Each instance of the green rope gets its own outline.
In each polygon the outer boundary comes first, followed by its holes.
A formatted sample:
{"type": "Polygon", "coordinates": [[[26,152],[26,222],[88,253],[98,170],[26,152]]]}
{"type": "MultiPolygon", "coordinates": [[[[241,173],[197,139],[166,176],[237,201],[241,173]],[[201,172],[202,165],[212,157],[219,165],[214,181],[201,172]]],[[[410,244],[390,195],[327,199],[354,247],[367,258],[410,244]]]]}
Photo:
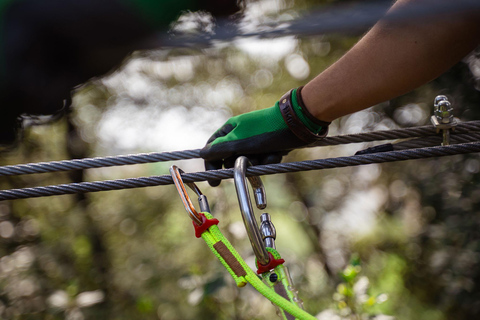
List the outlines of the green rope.
{"type": "MultiPolygon", "coordinates": [[[[242,276],[237,276],[230,266],[214,247],[215,243],[221,242],[225,245],[237,260],[242,264],[243,260],[236,251],[227,239],[221,233],[218,227],[215,225],[210,227],[207,231],[202,234],[202,238],[207,244],[210,249],[217,257],[222,264],[224,266],[234,279],[238,287],[242,287],[247,284],[247,280],[242,276]]],[[[213,218],[210,213],[204,212],[205,216],[209,219],[213,218]]],[[[249,269],[246,264],[241,266],[245,267],[243,268],[249,269]]]]}
{"type": "MultiPolygon", "coordinates": [[[[257,291],[277,306],[294,316],[300,320],[316,320],[316,318],[297,306],[276,293],[274,290],[264,283],[261,280],[251,268],[246,263],[243,259],[221,232],[217,225],[213,225],[206,231],[202,235],[202,237],[210,249],[225,267],[232,276],[239,287],[244,287],[248,281],[257,291]],[[230,253],[243,268],[246,274],[243,276],[238,276],[232,268],[217,250],[214,246],[220,242],[227,248],[230,253]]],[[[207,212],[202,213],[209,219],[214,218],[211,214],[207,212]]],[[[278,253],[273,253],[279,257],[280,257],[278,253]]]]}

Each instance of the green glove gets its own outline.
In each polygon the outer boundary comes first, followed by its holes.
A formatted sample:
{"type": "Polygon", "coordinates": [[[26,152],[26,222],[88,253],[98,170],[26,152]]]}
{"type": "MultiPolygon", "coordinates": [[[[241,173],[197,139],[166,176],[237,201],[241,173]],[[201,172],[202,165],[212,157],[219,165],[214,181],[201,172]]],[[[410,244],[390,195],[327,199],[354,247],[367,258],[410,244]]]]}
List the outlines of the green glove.
{"type": "MultiPolygon", "coordinates": [[[[228,168],[233,166],[236,158],[242,155],[247,156],[253,165],[279,163],[283,155],[294,149],[306,146],[326,136],[329,123],[321,121],[313,117],[304,106],[301,96],[301,87],[290,91],[286,94],[272,107],[247,113],[230,118],[226,123],[211,136],[206,145],[200,152],[201,157],[205,159],[205,170],[212,170],[221,169],[223,165],[228,168]]],[[[220,182],[219,180],[209,181],[211,186],[217,186],[220,182]]]]}

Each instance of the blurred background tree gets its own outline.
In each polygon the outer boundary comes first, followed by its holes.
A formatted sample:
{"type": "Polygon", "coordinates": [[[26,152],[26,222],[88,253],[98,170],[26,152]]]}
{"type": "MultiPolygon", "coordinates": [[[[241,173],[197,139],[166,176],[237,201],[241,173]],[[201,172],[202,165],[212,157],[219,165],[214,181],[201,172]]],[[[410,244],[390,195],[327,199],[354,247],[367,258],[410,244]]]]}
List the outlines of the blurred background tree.
{"type": "MultiPolygon", "coordinates": [[[[400,319],[472,319],[480,315],[480,186],[480,158],[474,154],[468,155],[271,176],[264,177],[269,203],[267,208],[277,229],[277,247],[286,260],[307,310],[323,319],[348,319],[385,314],[400,319]],[[356,283],[344,277],[353,253],[357,253],[363,276],[369,286],[368,297],[381,297],[382,302],[360,312],[337,310],[345,290],[356,283]]],[[[201,240],[197,240],[174,187],[170,186],[0,202],[0,317],[6,319],[269,319],[276,317],[274,307],[249,287],[238,289],[201,240]]],[[[304,37],[282,37],[273,39],[243,38],[207,47],[168,48],[134,55],[115,72],[82,87],[75,93],[73,110],[69,116],[47,125],[28,127],[18,148],[2,153],[1,165],[142,152],[183,150],[202,147],[210,134],[232,115],[271,106],[287,90],[304,84],[336,60],[358,40],[360,32],[304,37]]],[[[404,96],[335,121],[329,135],[343,134],[428,124],[434,96],[447,93],[454,102],[456,116],[463,121],[480,119],[478,84],[478,59],[473,55],[436,80],[404,96]]],[[[2,189],[62,183],[166,174],[171,162],[114,168],[1,178],[2,189]]],[[[219,188],[211,188],[205,183],[198,184],[209,198],[213,214],[221,221],[220,228],[252,267],[254,258],[240,216],[232,181],[224,181],[219,188]]],[[[308,10],[340,1],[263,0],[248,3],[242,23],[244,30],[255,30],[266,24],[278,25],[299,18],[308,10]]],[[[350,155],[373,144],[361,144],[298,150],[288,155],[285,162],[350,155]]],[[[186,14],[172,28],[178,32],[209,31],[211,21],[200,15],[186,14]]],[[[204,170],[200,159],[176,162],[186,172],[204,170]]]]}

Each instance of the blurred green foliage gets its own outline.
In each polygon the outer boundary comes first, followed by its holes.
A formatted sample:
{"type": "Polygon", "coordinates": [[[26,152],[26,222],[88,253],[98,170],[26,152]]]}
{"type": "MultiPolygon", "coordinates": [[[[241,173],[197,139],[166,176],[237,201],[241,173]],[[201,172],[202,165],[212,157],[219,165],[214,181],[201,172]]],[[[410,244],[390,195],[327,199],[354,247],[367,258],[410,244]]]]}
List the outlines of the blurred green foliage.
{"type": "MultiPolygon", "coordinates": [[[[269,201],[268,210],[277,229],[277,248],[284,258],[307,311],[323,319],[389,319],[386,315],[399,319],[476,319],[480,312],[480,219],[480,160],[478,155],[468,155],[263,177],[269,201]]],[[[238,288],[202,241],[198,242],[174,186],[148,188],[0,202],[0,318],[8,319],[271,319],[275,317],[275,308],[250,287],[238,288]]],[[[204,49],[168,49],[135,58],[105,81],[97,80],[81,88],[75,96],[75,106],[71,116],[47,125],[28,127],[19,146],[2,154],[0,165],[54,160],[130,152],[163,151],[147,146],[153,140],[176,142],[181,150],[180,132],[190,128],[199,134],[205,130],[211,133],[217,128],[197,115],[219,111],[222,117],[271,106],[288,89],[302,85],[335,61],[359,39],[353,36],[325,35],[317,37],[288,39],[281,45],[271,40],[255,40],[247,48],[236,42],[204,49]],[[135,116],[144,112],[154,121],[178,107],[196,115],[176,131],[147,135],[150,125],[133,123],[135,116]],[[125,145],[128,136],[114,137],[124,131],[142,140],[125,145]],[[267,51],[255,52],[260,46],[266,46],[267,51]],[[105,126],[120,123],[106,131],[105,126]]],[[[333,122],[331,135],[428,124],[434,95],[447,93],[454,99],[456,116],[464,120],[480,119],[479,97],[465,64],[459,64],[437,80],[405,96],[333,122]]],[[[73,172],[2,178],[0,184],[2,189],[168,173],[169,163],[163,163],[73,172]]],[[[206,183],[198,184],[209,199],[214,216],[220,220],[220,228],[244,258],[253,266],[253,253],[243,227],[232,182],[225,180],[219,188],[209,188],[206,183]]],[[[348,155],[373,144],[297,150],[288,155],[286,161],[291,161],[348,155]]],[[[273,21],[292,18],[313,5],[313,1],[267,2],[264,16],[273,21]]],[[[201,164],[184,161],[178,165],[184,169],[201,168],[201,164]]]]}

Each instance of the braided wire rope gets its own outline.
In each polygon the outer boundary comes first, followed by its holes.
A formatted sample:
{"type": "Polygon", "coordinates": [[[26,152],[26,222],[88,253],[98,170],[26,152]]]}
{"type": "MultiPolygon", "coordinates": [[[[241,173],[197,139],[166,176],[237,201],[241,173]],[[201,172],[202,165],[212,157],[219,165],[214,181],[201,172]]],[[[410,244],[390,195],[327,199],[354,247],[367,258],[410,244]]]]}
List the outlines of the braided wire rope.
{"type": "Polygon", "coordinates": [[[54,172],[85,169],[105,167],[140,164],[167,161],[182,160],[199,158],[200,149],[194,149],[192,150],[179,151],[156,153],[148,153],[125,155],[89,158],[33,163],[14,165],[9,165],[0,167],[0,176],[8,176],[28,174],[54,172]]]}
{"type": "MultiPolygon", "coordinates": [[[[437,145],[437,146],[441,144],[443,139],[439,136],[431,136],[427,137],[417,138],[396,143],[393,146],[394,150],[403,150],[408,149],[428,147],[437,145]]],[[[471,132],[464,134],[452,134],[450,137],[450,144],[458,144],[475,142],[480,141],[480,132],[471,132]]]]}
{"type": "MultiPolygon", "coordinates": [[[[54,172],[116,166],[151,163],[156,162],[179,160],[194,159],[200,157],[200,149],[157,153],[149,153],[126,155],[77,159],[23,164],[2,166],[0,168],[0,176],[10,176],[28,174],[54,172]]],[[[310,146],[326,146],[386,140],[391,140],[434,136],[438,134],[433,126],[421,126],[409,128],[390,130],[344,135],[328,137],[310,146]]],[[[471,142],[479,140],[477,135],[468,137],[469,133],[480,132],[480,121],[476,120],[459,124],[451,135],[452,142],[471,142]]],[[[434,145],[426,143],[430,140],[418,140],[415,147],[422,147],[434,145]]],[[[433,141],[440,141],[438,138],[433,141]]]]}
{"type": "MultiPolygon", "coordinates": [[[[480,152],[480,142],[405,150],[353,156],[312,160],[277,164],[253,166],[247,169],[247,176],[256,175],[267,175],[283,173],[327,169],[370,164],[428,158],[480,152]]],[[[171,175],[156,176],[123,179],[76,183],[17,189],[4,190],[0,191],[0,200],[8,200],[37,197],[104,191],[174,184],[171,175]]],[[[219,180],[228,179],[233,177],[233,169],[223,169],[201,172],[187,173],[182,175],[183,182],[196,182],[210,180],[219,180]]]]}
{"type": "MultiPolygon", "coordinates": [[[[437,135],[438,133],[436,129],[432,124],[427,126],[411,127],[407,128],[388,130],[383,130],[371,132],[336,136],[328,137],[315,143],[313,146],[327,146],[354,143],[371,142],[375,141],[403,139],[433,136],[437,135]]],[[[450,133],[452,136],[456,134],[467,134],[465,133],[480,131],[480,120],[476,120],[458,124],[454,131],[450,133]]]]}

